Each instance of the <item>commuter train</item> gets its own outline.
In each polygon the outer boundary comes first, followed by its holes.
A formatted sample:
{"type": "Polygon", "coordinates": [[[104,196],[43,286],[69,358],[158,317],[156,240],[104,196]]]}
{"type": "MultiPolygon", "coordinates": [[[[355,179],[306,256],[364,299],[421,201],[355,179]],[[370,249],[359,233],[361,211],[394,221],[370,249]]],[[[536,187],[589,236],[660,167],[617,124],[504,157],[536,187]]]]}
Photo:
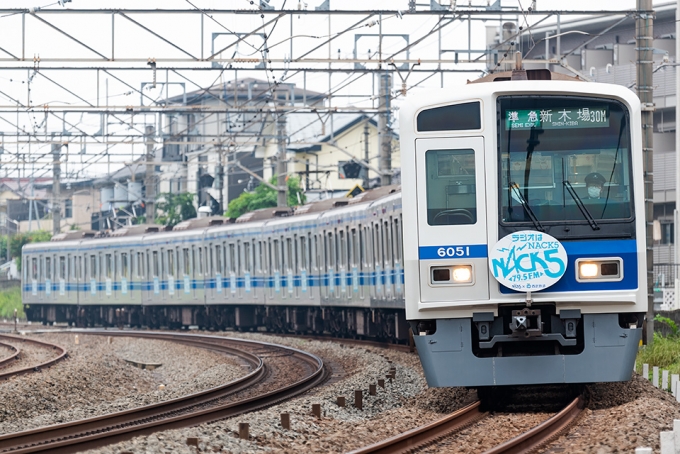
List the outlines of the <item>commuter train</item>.
{"type": "Polygon", "coordinates": [[[399,186],[389,186],[365,192],[351,199],[331,199],[309,204],[295,210],[271,208],[245,214],[231,224],[221,217],[196,219],[178,224],[172,231],[160,231],[158,226],[133,226],[114,231],[108,237],[87,238],[88,233],[72,232],[56,235],[51,242],[25,245],[22,256],[23,298],[28,319],[47,323],[64,322],[78,326],[117,325],[172,327],[198,326],[210,329],[265,330],[279,332],[326,332],[338,336],[357,336],[408,341],[408,326],[403,308],[402,222],[399,186]]]}
{"type": "Polygon", "coordinates": [[[414,340],[430,386],[483,386],[621,381],[630,380],[647,307],[646,245],[640,100],[626,87],[580,81],[544,70],[517,71],[486,76],[461,88],[419,94],[402,107],[400,120],[402,179],[403,192],[405,296],[406,315],[413,328],[414,340]]]}
{"type": "Polygon", "coordinates": [[[23,252],[23,299],[30,321],[66,322],[80,326],[124,324],[134,326],[179,327],[319,333],[407,342],[411,332],[430,386],[485,386],[630,380],[647,305],[645,224],[639,99],[624,87],[584,82],[544,70],[496,73],[461,87],[420,94],[401,107],[402,188],[386,187],[364,192],[355,198],[325,200],[294,209],[267,209],[247,214],[229,224],[222,217],[186,221],[167,233],[148,226],[133,226],[100,238],[84,238],[84,233],[61,234],[48,243],[25,245],[23,252]]]}

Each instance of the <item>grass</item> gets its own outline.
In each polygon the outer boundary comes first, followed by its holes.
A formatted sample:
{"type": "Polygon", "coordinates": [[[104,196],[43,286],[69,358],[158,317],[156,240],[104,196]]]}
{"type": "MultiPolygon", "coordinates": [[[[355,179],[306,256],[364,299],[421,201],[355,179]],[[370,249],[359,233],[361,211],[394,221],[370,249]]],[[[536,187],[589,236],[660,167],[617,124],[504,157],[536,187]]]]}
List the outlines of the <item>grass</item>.
{"type": "Polygon", "coordinates": [[[642,365],[646,363],[650,365],[650,373],[653,366],[657,366],[668,371],[673,374],[680,374],[680,338],[674,336],[664,337],[655,333],[653,346],[643,346],[639,351],[636,360],[636,370],[642,374],[642,365]]]}
{"type": "Polygon", "coordinates": [[[21,298],[21,291],[20,287],[15,287],[15,288],[0,290],[0,318],[13,318],[14,309],[17,309],[17,313],[20,319],[25,317],[23,310],[21,298]]]}

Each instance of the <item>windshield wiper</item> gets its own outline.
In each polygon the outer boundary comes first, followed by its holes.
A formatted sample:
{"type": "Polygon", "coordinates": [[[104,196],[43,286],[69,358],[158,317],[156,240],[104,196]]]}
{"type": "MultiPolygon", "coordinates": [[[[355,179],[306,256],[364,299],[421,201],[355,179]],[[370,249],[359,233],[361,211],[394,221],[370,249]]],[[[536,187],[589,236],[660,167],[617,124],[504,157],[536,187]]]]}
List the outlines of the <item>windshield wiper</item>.
{"type": "Polygon", "coordinates": [[[578,195],[571,184],[568,180],[564,180],[563,183],[567,190],[574,200],[582,213],[587,220],[589,224],[593,230],[597,230],[601,229],[578,195]]]}
{"type": "Polygon", "coordinates": [[[521,193],[519,186],[514,182],[510,182],[510,189],[513,193],[518,198],[520,203],[526,212],[529,216],[534,225],[537,230],[542,232],[546,230],[544,228],[530,207],[527,201],[521,193]]]}

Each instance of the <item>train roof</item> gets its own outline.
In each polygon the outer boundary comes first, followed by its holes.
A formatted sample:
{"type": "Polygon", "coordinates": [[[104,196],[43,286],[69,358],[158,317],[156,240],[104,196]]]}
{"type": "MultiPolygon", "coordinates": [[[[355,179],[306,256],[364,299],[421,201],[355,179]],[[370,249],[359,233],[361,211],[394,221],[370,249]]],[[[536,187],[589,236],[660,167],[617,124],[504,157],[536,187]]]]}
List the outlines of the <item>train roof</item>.
{"type": "MultiPolygon", "coordinates": [[[[200,236],[204,234],[218,234],[226,231],[257,228],[267,225],[312,222],[318,219],[343,215],[361,210],[368,206],[385,201],[400,195],[400,185],[392,185],[366,191],[350,199],[328,199],[304,205],[296,210],[289,208],[266,208],[247,213],[238,218],[235,223],[233,219],[217,216],[183,221],[170,230],[161,225],[147,224],[128,226],[102,236],[96,235],[96,232],[83,231],[67,232],[55,236],[52,241],[60,242],[60,247],[71,247],[95,240],[100,244],[108,244],[115,243],[129,237],[137,237],[141,240],[164,241],[179,234],[183,234],[191,236],[200,236]]],[[[47,243],[34,243],[23,246],[27,250],[44,248],[47,243]]]]}

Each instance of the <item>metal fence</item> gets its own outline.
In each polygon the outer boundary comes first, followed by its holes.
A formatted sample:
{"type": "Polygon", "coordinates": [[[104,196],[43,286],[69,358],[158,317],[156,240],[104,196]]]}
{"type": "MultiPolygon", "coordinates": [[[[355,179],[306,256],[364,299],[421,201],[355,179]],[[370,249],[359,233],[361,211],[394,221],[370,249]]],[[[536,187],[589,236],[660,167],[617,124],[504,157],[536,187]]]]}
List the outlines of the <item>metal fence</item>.
{"type": "Polygon", "coordinates": [[[654,288],[673,288],[675,285],[675,279],[678,278],[680,270],[680,264],[655,264],[653,267],[654,288]]]}

